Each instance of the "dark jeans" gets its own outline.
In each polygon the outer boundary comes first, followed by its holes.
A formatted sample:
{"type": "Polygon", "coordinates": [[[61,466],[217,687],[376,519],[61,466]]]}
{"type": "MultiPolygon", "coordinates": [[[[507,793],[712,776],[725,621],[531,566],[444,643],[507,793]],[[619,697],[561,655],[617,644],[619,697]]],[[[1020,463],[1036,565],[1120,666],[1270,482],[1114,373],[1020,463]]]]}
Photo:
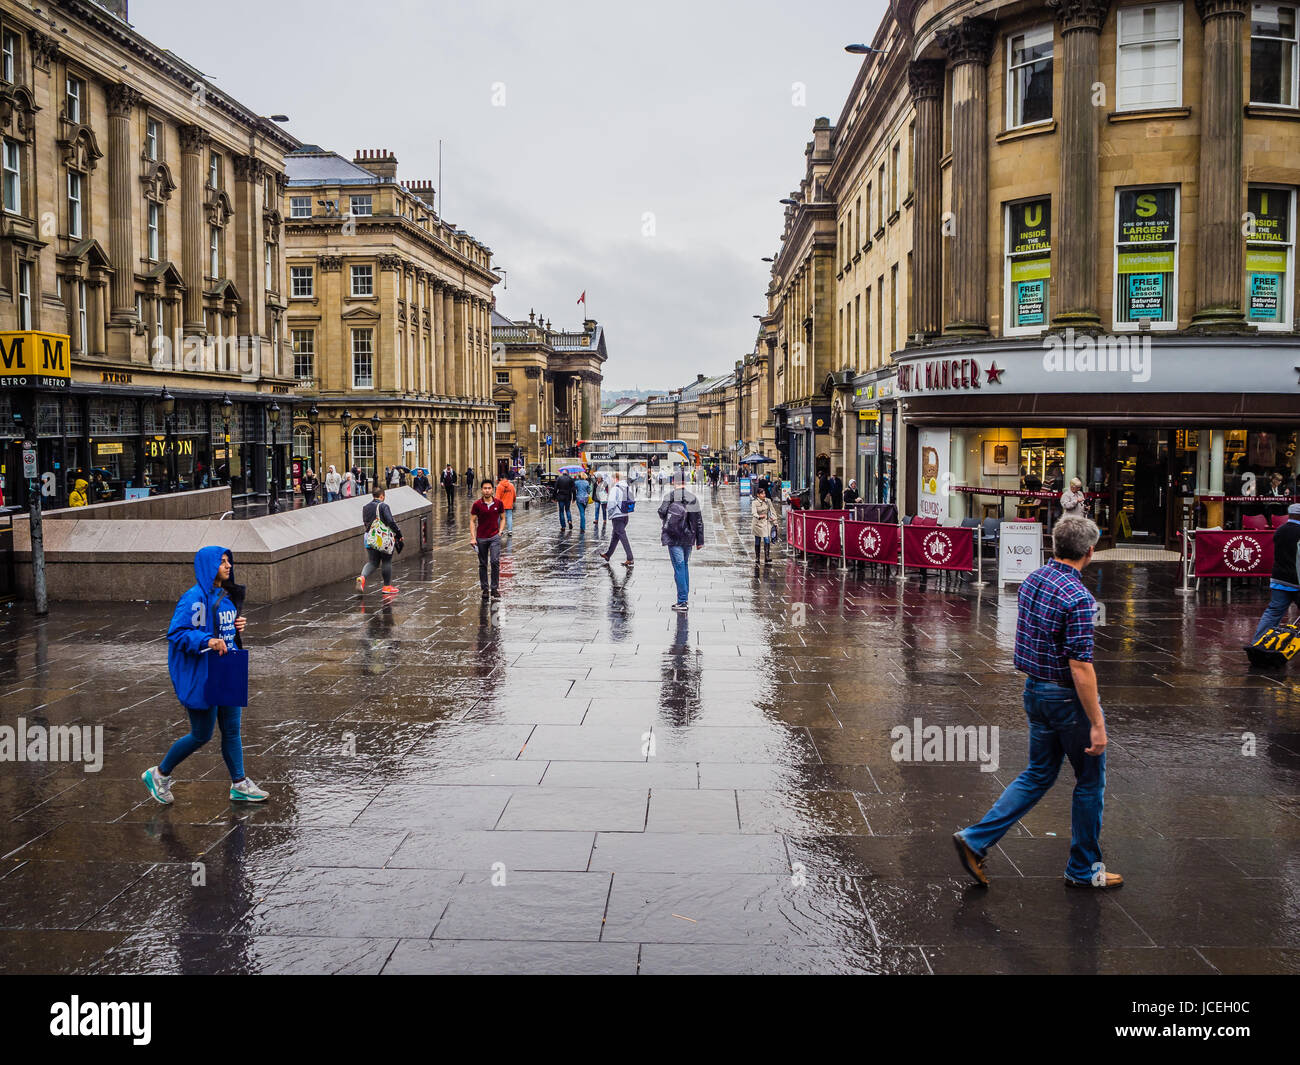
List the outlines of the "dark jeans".
{"type": "Polygon", "coordinates": [[[1066,876],[1077,881],[1090,882],[1095,874],[1094,864],[1102,861],[1099,839],[1102,823],[1105,783],[1105,753],[1095,757],[1084,753],[1090,742],[1090,723],[1074,689],[1027,677],[1023,698],[1029,725],[1029,765],[1006,789],[980,822],[961,831],[966,843],[981,857],[1042,798],[1055,781],[1064,758],[1068,757],[1076,776],[1072,805],[1072,838],[1066,876]]]}
{"type": "Polygon", "coordinates": [[[367,547],[368,560],[361,574],[362,578],[369,578],[375,571],[381,571],[385,585],[392,585],[392,556],[371,548],[367,547]]]}
{"type": "Polygon", "coordinates": [[[594,509],[593,521],[597,523],[608,520],[607,513],[607,501],[594,501],[594,509]]]}
{"type": "Polygon", "coordinates": [[[178,764],[204,745],[211,739],[216,725],[219,720],[222,734],[221,751],[232,781],[238,783],[245,778],[240,730],[242,707],[212,707],[205,710],[187,709],[191,725],[191,732],[177,740],[168,751],[159,765],[159,772],[165,776],[170,776],[178,764]]]}
{"type": "Polygon", "coordinates": [[[572,525],[571,504],[569,500],[557,500],[557,507],[561,529],[572,525]]]}
{"type": "Polygon", "coordinates": [[[630,561],[633,557],[626,531],[628,520],[626,516],[615,516],[612,520],[612,531],[611,540],[606,554],[612,556],[616,544],[621,543],[625,552],[626,558],[630,561]]]}
{"type": "Polygon", "coordinates": [[[445,485],[444,487],[446,494],[449,508],[454,504],[454,494],[455,490],[454,485],[445,485]]]}
{"type": "Polygon", "coordinates": [[[478,539],[475,544],[479,562],[479,577],[481,588],[489,591],[488,571],[489,559],[491,572],[490,591],[497,591],[499,584],[500,552],[501,546],[499,534],[488,539],[478,539]]]}
{"type": "Polygon", "coordinates": [[[1270,601],[1262,616],[1252,639],[1252,643],[1260,638],[1266,630],[1284,620],[1292,603],[1300,607],[1300,591],[1272,588],[1270,601]]]}

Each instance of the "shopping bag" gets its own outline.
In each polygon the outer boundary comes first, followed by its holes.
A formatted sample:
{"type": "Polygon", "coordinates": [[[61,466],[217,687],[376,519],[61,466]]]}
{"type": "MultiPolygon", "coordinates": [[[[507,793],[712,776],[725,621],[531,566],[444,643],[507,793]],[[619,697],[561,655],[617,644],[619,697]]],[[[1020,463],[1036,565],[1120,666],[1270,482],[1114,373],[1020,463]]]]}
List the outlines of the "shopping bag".
{"type": "Polygon", "coordinates": [[[1300,650],[1300,629],[1295,625],[1282,623],[1274,627],[1267,629],[1258,639],[1246,647],[1247,655],[1253,664],[1278,668],[1286,665],[1300,650]]]}
{"type": "Polygon", "coordinates": [[[225,655],[219,655],[214,651],[207,652],[208,674],[204,691],[204,700],[208,706],[228,706],[243,707],[248,706],[249,651],[231,647],[225,655]]]}

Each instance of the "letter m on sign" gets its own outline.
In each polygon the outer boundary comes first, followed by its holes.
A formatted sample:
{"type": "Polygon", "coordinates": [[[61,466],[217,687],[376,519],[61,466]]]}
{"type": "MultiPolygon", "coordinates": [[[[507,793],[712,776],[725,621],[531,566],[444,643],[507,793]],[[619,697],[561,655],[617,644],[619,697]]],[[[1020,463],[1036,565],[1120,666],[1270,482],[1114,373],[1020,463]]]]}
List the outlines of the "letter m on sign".
{"type": "Polygon", "coordinates": [[[11,371],[15,369],[22,371],[23,367],[23,350],[25,339],[24,335],[10,335],[8,345],[5,341],[6,337],[0,334],[0,359],[5,369],[11,371]]]}
{"type": "Polygon", "coordinates": [[[41,371],[45,373],[54,373],[61,376],[67,375],[68,371],[65,361],[64,341],[60,338],[53,339],[46,337],[42,339],[43,354],[41,371]]]}

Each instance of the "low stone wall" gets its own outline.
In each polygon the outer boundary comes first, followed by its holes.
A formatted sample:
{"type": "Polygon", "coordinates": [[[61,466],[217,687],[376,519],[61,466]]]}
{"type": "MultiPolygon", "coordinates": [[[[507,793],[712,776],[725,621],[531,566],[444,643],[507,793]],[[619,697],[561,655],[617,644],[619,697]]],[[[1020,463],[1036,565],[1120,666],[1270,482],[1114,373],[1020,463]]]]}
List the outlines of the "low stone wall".
{"type": "MultiPolygon", "coordinates": [[[[228,485],[207,489],[161,494],[134,500],[121,500],[84,506],[42,510],[43,520],[65,520],[71,518],[82,520],[185,520],[217,518],[232,509],[231,491],[228,485]]],[[[20,522],[25,525],[28,520],[26,514],[15,513],[14,518],[15,528],[20,522]]]]}
{"type": "MultiPolygon", "coordinates": [[[[81,517],[95,508],[76,508],[73,513],[43,526],[48,597],[53,601],[107,601],[176,600],[195,580],[193,560],[199,548],[213,544],[231,549],[238,582],[247,586],[250,604],[277,601],[315,587],[356,577],[367,559],[362,542],[361,513],[369,495],[247,520],[115,520],[81,517]]],[[[421,551],[420,522],[430,520],[432,505],[411,488],[389,489],[386,500],[405,537],[405,555],[421,551]]],[[[32,598],[30,534],[25,521],[14,526],[15,566],[19,596],[32,598]]]]}

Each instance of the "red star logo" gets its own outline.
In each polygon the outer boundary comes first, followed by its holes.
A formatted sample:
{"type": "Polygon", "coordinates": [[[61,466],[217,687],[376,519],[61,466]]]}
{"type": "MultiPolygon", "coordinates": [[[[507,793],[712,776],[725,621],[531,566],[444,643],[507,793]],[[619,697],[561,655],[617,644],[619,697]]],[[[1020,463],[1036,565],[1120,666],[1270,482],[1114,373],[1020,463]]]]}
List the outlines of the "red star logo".
{"type": "Polygon", "coordinates": [[[1005,372],[1004,368],[998,368],[995,360],[987,370],[987,378],[989,384],[997,383],[1001,384],[1001,375],[1005,372]]]}

